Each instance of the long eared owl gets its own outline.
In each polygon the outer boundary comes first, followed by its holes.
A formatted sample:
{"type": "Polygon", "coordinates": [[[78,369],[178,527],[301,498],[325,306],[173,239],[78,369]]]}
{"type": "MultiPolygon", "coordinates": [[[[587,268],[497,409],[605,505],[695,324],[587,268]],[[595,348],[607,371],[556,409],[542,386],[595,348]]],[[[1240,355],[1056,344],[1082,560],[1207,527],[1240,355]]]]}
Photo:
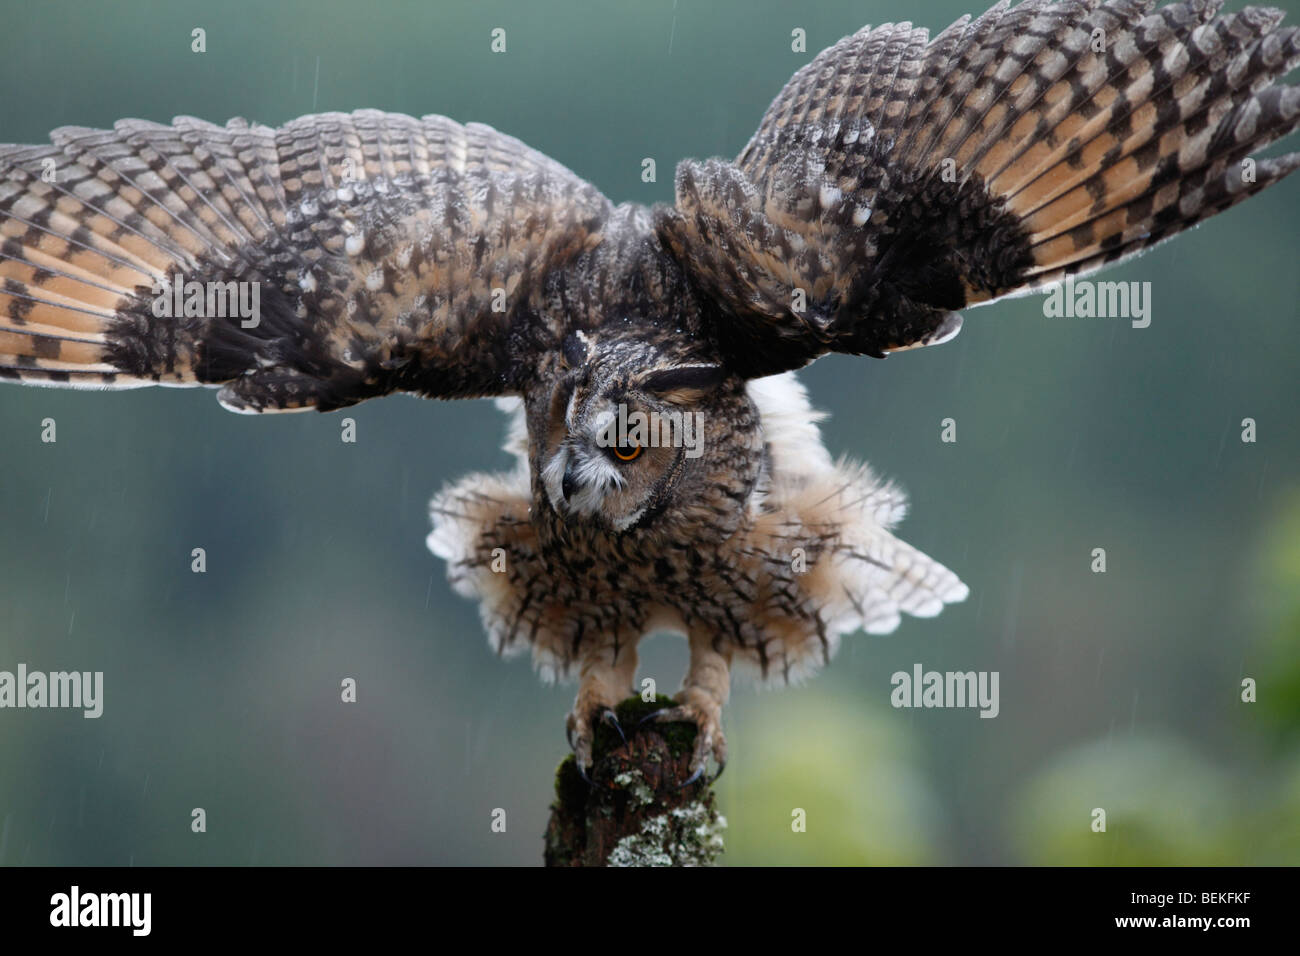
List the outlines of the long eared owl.
{"type": "Polygon", "coordinates": [[[1300,62],[1300,32],[1263,7],[1220,15],[1220,0],[1026,0],[961,19],[934,37],[907,23],[864,29],[825,50],[788,82],[737,159],[680,163],[673,206],[616,205],[564,167],[487,126],[369,111],[305,116],[276,129],[232,119],[224,128],[184,116],[167,125],[124,119],[111,131],[57,128],[46,146],[0,146],[0,379],[95,389],[157,384],[219,387],[219,402],[236,412],[330,411],[397,390],[440,399],[497,397],[513,418],[507,447],[518,463],[510,473],[471,476],[434,497],[429,542],[461,592],[479,601],[491,645],[503,655],[529,650],[544,675],[580,679],[568,729],[581,768],[590,765],[593,728],[632,687],[641,637],[664,628],[686,635],[691,658],[676,707],[659,715],[698,724],[694,772],[726,759],[721,717],[734,665],[788,683],[828,662],[844,634],[892,632],[903,613],[929,617],[968,593],[954,573],[894,536],[905,497],[862,465],[830,458],[795,370],[832,351],[876,358],[957,335],[963,310],[1126,258],[1273,184],[1300,165],[1300,153],[1260,159],[1252,154],[1300,126],[1300,90],[1277,81],[1300,62]]]}

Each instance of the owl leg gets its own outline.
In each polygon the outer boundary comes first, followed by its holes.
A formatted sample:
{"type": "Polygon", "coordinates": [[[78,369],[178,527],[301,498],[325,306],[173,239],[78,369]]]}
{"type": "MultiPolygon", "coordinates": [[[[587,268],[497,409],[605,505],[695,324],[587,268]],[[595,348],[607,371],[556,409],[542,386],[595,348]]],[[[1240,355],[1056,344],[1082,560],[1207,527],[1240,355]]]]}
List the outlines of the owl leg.
{"type": "Polygon", "coordinates": [[[715,781],[725,768],[727,751],[721,720],[722,710],[729,696],[731,655],[718,650],[707,635],[693,633],[690,637],[690,661],[682,688],[675,696],[676,706],[655,713],[649,718],[659,722],[689,721],[697,726],[697,734],[691,764],[692,775],[683,786],[696,781],[703,776],[710,753],[719,766],[715,781]]]}
{"type": "Polygon", "coordinates": [[[585,778],[592,763],[592,746],[596,723],[602,720],[610,724],[623,736],[613,707],[632,691],[638,660],[635,644],[610,643],[591,650],[582,657],[579,689],[566,725],[569,742],[574,752],[579,771],[585,778]]]}

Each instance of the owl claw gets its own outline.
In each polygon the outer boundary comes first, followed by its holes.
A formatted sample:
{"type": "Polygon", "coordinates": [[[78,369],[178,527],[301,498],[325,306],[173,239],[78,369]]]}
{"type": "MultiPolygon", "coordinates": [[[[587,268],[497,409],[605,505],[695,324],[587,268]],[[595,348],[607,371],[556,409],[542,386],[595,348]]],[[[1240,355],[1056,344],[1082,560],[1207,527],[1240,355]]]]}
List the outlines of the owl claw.
{"type": "Polygon", "coordinates": [[[637,728],[641,727],[647,723],[658,720],[659,715],[671,708],[662,708],[646,715],[637,722],[637,728]]]}
{"type": "Polygon", "coordinates": [[[607,708],[601,714],[602,721],[613,728],[618,734],[623,744],[627,744],[627,738],[615,711],[611,709],[607,708]]]}
{"type": "MultiPolygon", "coordinates": [[[[677,789],[693,785],[703,779],[710,785],[719,778],[726,764],[726,743],[721,727],[721,705],[709,695],[689,688],[679,695],[680,704],[652,712],[637,722],[637,729],[652,721],[661,723],[686,722],[696,724],[697,734],[689,766],[692,774],[677,789]],[[710,755],[717,762],[717,774],[705,777],[710,755]]],[[[593,763],[593,745],[597,721],[610,725],[618,734],[623,743],[627,744],[627,736],[615,711],[607,706],[599,705],[591,708],[575,709],[567,716],[566,737],[575,757],[576,767],[581,778],[590,786],[594,786],[589,773],[593,763]]]]}
{"type": "Polygon", "coordinates": [[[694,688],[687,688],[677,695],[679,705],[655,711],[642,719],[641,724],[651,721],[665,723],[680,721],[694,723],[698,729],[690,765],[692,774],[680,787],[685,788],[704,778],[709,756],[713,757],[719,767],[718,772],[706,781],[710,785],[720,777],[726,763],[726,743],[721,724],[721,705],[711,696],[694,688]]]}
{"type": "Polygon", "coordinates": [[[571,749],[574,753],[577,769],[583,780],[590,786],[594,785],[589,775],[589,771],[593,764],[593,754],[592,750],[595,733],[594,721],[598,720],[612,727],[626,744],[626,736],[614,710],[606,706],[599,706],[581,715],[576,709],[569,714],[566,724],[566,738],[571,749]]]}
{"type": "Polygon", "coordinates": [[[592,746],[594,734],[590,716],[582,715],[576,709],[568,715],[566,726],[566,737],[569,745],[574,754],[577,770],[583,780],[592,785],[588,772],[593,763],[592,754],[592,746]]]}
{"type": "Polygon", "coordinates": [[[677,787],[677,789],[684,789],[699,781],[704,775],[705,769],[705,765],[701,765],[692,773],[690,777],[677,787]]]}
{"type": "Polygon", "coordinates": [[[702,763],[691,775],[686,781],[679,785],[677,789],[684,789],[699,781],[703,778],[706,786],[712,786],[721,776],[725,768],[725,763],[720,763],[717,772],[711,776],[705,777],[706,764],[702,763]]]}

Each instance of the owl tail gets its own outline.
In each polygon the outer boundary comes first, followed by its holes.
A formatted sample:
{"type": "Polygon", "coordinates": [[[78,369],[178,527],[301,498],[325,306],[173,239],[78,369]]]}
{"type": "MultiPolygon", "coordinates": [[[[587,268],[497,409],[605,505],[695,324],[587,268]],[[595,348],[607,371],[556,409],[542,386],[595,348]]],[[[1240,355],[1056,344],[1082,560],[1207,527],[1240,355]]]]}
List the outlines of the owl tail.
{"type": "Polygon", "coordinates": [[[1271,159],[1251,155],[1300,126],[1300,88],[1270,84],[1300,63],[1300,29],[1276,29],[1284,14],[1274,9],[1252,8],[1215,17],[1222,0],[1193,0],[1150,12],[1150,2],[1113,2],[1097,9],[1049,51],[1031,31],[1006,48],[1010,54],[973,73],[972,88],[957,101],[980,101],[973,118],[909,144],[933,156],[951,156],[957,170],[974,170],[994,199],[1019,218],[1032,258],[1012,288],[967,290],[970,303],[1035,288],[1131,255],[1197,223],[1262,190],[1300,166],[1300,152],[1271,159]]]}
{"type": "MultiPolygon", "coordinates": [[[[66,128],[53,132],[53,146],[0,146],[0,378],[72,387],[121,388],[157,383],[194,385],[205,378],[194,357],[207,320],[195,316],[194,287],[184,280],[228,273],[239,252],[269,233],[253,184],[238,157],[207,154],[185,141],[190,131],[207,124],[179,119],[176,130],[138,121],[122,121],[113,132],[66,128]]],[[[221,308],[238,309],[239,284],[200,283],[203,314],[208,315],[209,289],[221,308]]]]}

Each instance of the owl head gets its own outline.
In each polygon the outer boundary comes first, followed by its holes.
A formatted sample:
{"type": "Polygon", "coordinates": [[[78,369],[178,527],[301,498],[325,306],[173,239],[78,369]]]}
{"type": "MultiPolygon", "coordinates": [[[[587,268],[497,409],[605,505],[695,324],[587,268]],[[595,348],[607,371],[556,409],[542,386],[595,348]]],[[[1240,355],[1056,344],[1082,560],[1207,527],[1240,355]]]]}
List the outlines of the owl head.
{"type": "Polygon", "coordinates": [[[564,341],[559,368],[528,400],[534,472],[546,503],[565,524],[591,524],[612,533],[631,533],[671,521],[678,501],[689,501],[696,507],[719,496],[738,509],[745,496],[728,498],[725,490],[752,470],[746,464],[753,455],[749,433],[757,424],[744,390],[744,382],[708,358],[667,355],[645,341],[603,338],[592,332],[575,332],[564,341]]]}

